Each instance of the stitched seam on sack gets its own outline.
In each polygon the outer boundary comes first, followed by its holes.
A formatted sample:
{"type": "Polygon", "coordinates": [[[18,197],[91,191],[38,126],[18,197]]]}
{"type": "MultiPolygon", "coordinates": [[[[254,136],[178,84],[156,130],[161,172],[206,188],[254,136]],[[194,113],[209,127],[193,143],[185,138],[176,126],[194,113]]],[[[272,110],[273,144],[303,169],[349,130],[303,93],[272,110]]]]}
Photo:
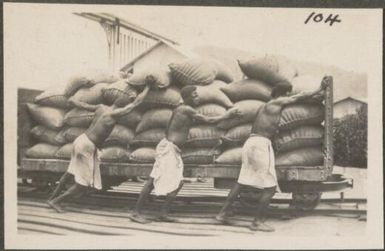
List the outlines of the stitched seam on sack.
{"type": "MultiPolygon", "coordinates": [[[[195,79],[197,78],[193,78],[185,73],[181,72],[180,70],[174,69],[173,69],[175,72],[181,75],[185,78],[186,78],[195,84],[204,83],[209,82],[210,81],[212,77],[206,77],[206,79],[200,80],[202,81],[195,79]]],[[[215,75],[214,78],[215,80],[215,75]]]]}
{"type": "Polygon", "coordinates": [[[294,124],[300,122],[304,121],[305,122],[306,122],[313,119],[320,118],[320,117],[323,118],[323,115],[317,115],[315,116],[307,117],[304,119],[296,119],[289,121],[286,122],[281,124],[282,125],[294,124]]]}
{"type": "Polygon", "coordinates": [[[136,96],[135,92],[133,91],[128,92],[115,88],[111,88],[103,90],[104,93],[102,94],[114,95],[113,91],[114,92],[115,91],[119,93],[120,94],[124,94],[130,97],[132,96],[136,96]]]}

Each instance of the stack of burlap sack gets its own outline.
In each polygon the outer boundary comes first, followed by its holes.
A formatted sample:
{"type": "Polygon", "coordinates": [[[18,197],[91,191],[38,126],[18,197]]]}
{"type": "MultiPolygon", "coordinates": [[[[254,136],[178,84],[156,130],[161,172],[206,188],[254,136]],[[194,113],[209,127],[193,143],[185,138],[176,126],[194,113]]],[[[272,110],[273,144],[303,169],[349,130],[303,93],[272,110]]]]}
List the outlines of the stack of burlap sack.
{"type": "MultiPolygon", "coordinates": [[[[135,73],[128,80],[129,84],[134,85],[140,85],[149,84],[160,88],[153,88],[138,109],[143,114],[142,118],[135,131],[135,137],[132,143],[132,153],[130,157],[132,162],[141,163],[152,163],[155,159],[155,147],[165,136],[168,123],[171,118],[173,109],[182,103],[180,89],[187,85],[196,85],[200,104],[196,108],[198,112],[210,116],[218,116],[224,114],[228,108],[233,105],[230,99],[219,89],[233,80],[229,71],[225,66],[214,60],[208,59],[188,59],[177,63],[173,63],[167,66],[151,67],[135,73]]],[[[216,152],[215,148],[219,143],[224,131],[219,129],[215,125],[196,123],[190,130],[187,143],[182,149],[182,158],[185,164],[198,164],[213,163],[214,157],[216,152]]]]}
{"type": "MultiPolygon", "coordinates": [[[[101,150],[101,161],[144,163],[153,163],[155,159],[155,147],[165,137],[166,129],[174,108],[181,104],[180,89],[187,85],[196,85],[200,104],[196,108],[198,112],[210,116],[217,116],[225,114],[227,110],[237,108],[243,113],[241,117],[226,120],[216,124],[195,123],[190,130],[187,143],[182,149],[182,157],[185,164],[209,164],[214,162],[224,164],[241,164],[241,148],[251,131],[251,125],[259,108],[271,99],[271,91],[275,84],[286,79],[294,85],[294,92],[318,88],[322,77],[298,76],[296,69],[289,63],[272,56],[238,62],[242,71],[247,78],[234,81],[231,71],[224,65],[213,59],[189,59],[167,65],[150,66],[137,71],[127,78],[105,75],[94,77],[74,78],[62,87],[54,86],[52,90],[47,90],[36,98],[35,104],[28,104],[30,114],[38,124],[30,131],[39,142],[27,151],[27,157],[36,158],[56,158],[69,159],[72,151],[72,143],[90,124],[94,116],[93,112],[71,107],[68,103],[70,96],[87,103],[112,105],[118,96],[127,99],[127,104],[133,101],[139,92],[148,84],[158,88],[152,88],[141,104],[128,114],[120,118],[101,150]]],[[[277,154],[276,165],[321,165],[323,160],[322,144],[323,138],[323,129],[321,125],[325,114],[322,101],[315,99],[304,103],[291,105],[283,110],[280,122],[280,131],[273,141],[277,154]]]]}
{"type": "MultiPolygon", "coordinates": [[[[122,76],[102,73],[92,76],[77,76],[70,79],[63,85],[54,86],[48,89],[35,98],[35,104],[27,104],[28,109],[31,117],[36,122],[36,126],[31,129],[31,134],[35,138],[37,143],[26,152],[26,157],[48,159],[52,158],[65,159],[70,159],[73,147],[72,144],[74,140],[88,128],[94,117],[94,112],[72,107],[68,101],[70,98],[90,104],[101,104],[112,105],[114,101],[117,97],[124,97],[127,104],[133,101],[137,95],[137,91],[126,83],[122,76]]],[[[131,117],[123,116],[106,140],[101,150],[101,161],[129,161],[129,155],[128,146],[134,135],[134,131],[136,124],[141,118],[133,115],[131,117]]]]}
{"type": "MultiPolygon", "coordinates": [[[[252,124],[255,119],[255,115],[260,107],[271,99],[272,88],[278,83],[286,80],[293,84],[293,93],[297,93],[301,91],[312,91],[317,89],[322,81],[322,77],[310,76],[298,76],[295,66],[283,58],[279,58],[269,55],[262,58],[258,58],[238,61],[240,67],[246,78],[232,83],[222,89],[235,104],[234,107],[237,107],[243,114],[241,119],[233,119],[221,122],[218,126],[227,130],[226,134],[222,137],[224,149],[223,153],[215,160],[216,163],[227,164],[241,164],[242,146],[249,136],[252,128],[252,124]]],[[[294,165],[307,166],[321,165],[323,162],[322,144],[323,140],[323,128],[321,124],[324,117],[324,107],[319,96],[303,102],[290,105],[284,108],[279,122],[279,131],[273,140],[273,145],[275,150],[277,166],[290,166],[294,165]]]]}

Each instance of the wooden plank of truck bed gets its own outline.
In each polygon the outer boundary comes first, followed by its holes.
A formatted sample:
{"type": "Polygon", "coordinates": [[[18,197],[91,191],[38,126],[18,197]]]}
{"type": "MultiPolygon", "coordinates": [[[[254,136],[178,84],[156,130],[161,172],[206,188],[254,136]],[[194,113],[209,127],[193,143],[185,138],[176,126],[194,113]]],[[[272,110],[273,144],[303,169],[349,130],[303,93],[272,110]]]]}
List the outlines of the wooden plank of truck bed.
{"type": "MultiPolygon", "coordinates": [[[[211,164],[203,165],[193,165],[185,164],[184,177],[196,177],[229,178],[235,179],[239,176],[240,166],[236,165],[211,164]]],[[[277,175],[279,180],[293,181],[297,180],[304,181],[321,181],[326,180],[327,176],[323,166],[313,166],[309,167],[303,166],[277,166],[277,175]]],[[[29,176],[28,173],[35,172],[64,173],[67,170],[69,162],[68,160],[52,159],[33,159],[23,158],[21,167],[19,169],[20,176],[29,176]]],[[[128,177],[133,176],[146,176],[150,174],[153,165],[151,164],[124,163],[106,162],[101,162],[101,174],[108,176],[124,176],[128,177]]]]}

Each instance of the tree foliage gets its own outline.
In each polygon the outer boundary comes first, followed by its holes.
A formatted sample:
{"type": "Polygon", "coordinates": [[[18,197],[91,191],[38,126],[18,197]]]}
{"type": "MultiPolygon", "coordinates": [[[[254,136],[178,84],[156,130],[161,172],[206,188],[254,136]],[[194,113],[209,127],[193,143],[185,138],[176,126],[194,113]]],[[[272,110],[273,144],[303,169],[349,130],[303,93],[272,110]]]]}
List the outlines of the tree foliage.
{"type": "Polygon", "coordinates": [[[362,105],[358,110],[357,108],[357,113],[353,115],[348,115],[340,119],[334,119],[334,161],[336,165],[344,166],[367,167],[367,130],[368,126],[367,119],[367,105],[362,105]]]}

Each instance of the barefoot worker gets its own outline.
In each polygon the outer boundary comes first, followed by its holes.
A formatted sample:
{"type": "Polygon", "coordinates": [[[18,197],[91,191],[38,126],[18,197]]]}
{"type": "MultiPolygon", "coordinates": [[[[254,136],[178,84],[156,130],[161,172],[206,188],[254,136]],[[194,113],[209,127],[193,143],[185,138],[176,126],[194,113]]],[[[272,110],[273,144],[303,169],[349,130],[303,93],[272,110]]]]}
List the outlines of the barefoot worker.
{"type": "Polygon", "coordinates": [[[166,137],[156,146],[156,159],[149,179],[145,184],[142,190],[135,207],[129,217],[133,221],[141,223],[151,222],[142,216],[140,211],[152,190],[154,190],[156,196],[162,195],[166,196],[165,202],[157,219],[161,221],[176,221],[168,216],[168,211],[170,203],[176,196],[178,192],[182,187],[183,173],[184,166],[182,161],[180,148],[187,140],[190,128],[194,120],[209,123],[215,123],[223,119],[239,116],[239,111],[235,109],[231,112],[229,112],[222,116],[212,117],[208,117],[200,114],[194,109],[199,103],[199,99],[195,86],[186,86],[181,91],[181,95],[184,103],[174,109],[173,113],[168,125],[166,132],[166,137]]]}
{"type": "Polygon", "coordinates": [[[326,89],[327,81],[322,81],[320,88],[313,92],[296,94],[292,96],[285,96],[291,91],[292,87],[289,82],[280,82],[274,87],[271,95],[272,99],[258,110],[255,120],[252,127],[251,135],[245,143],[242,152],[242,165],[238,180],[236,184],[229,193],[226,201],[222,209],[216,217],[217,220],[223,223],[227,221],[226,214],[228,209],[236,199],[243,185],[244,186],[250,186],[256,188],[262,193],[258,203],[258,208],[255,213],[255,217],[250,227],[251,230],[255,230],[270,232],[275,229],[265,223],[265,214],[271,199],[278,187],[278,183],[276,177],[274,153],[271,143],[271,139],[275,134],[277,130],[282,110],[285,106],[311,97],[326,89]]]}
{"type": "Polygon", "coordinates": [[[133,102],[123,107],[126,102],[123,98],[118,98],[112,106],[106,106],[101,104],[97,105],[92,105],[72,99],[68,100],[73,106],[95,112],[95,116],[91,124],[87,130],[74,141],[73,146],[73,150],[70,163],[67,172],[61,178],[58,185],[46,203],[58,212],[62,212],[60,205],[65,199],[82,195],[86,191],[87,187],[92,187],[99,190],[102,188],[98,157],[99,153],[99,149],[106,139],[110,134],[114,127],[118,118],[128,113],[142,102],[149,90],[147,85],[144,90],[139,94],[133,102]],[[66,183],[75,178],[75,184],[69,188],[66,192],[59,196],[66,183]]]}

